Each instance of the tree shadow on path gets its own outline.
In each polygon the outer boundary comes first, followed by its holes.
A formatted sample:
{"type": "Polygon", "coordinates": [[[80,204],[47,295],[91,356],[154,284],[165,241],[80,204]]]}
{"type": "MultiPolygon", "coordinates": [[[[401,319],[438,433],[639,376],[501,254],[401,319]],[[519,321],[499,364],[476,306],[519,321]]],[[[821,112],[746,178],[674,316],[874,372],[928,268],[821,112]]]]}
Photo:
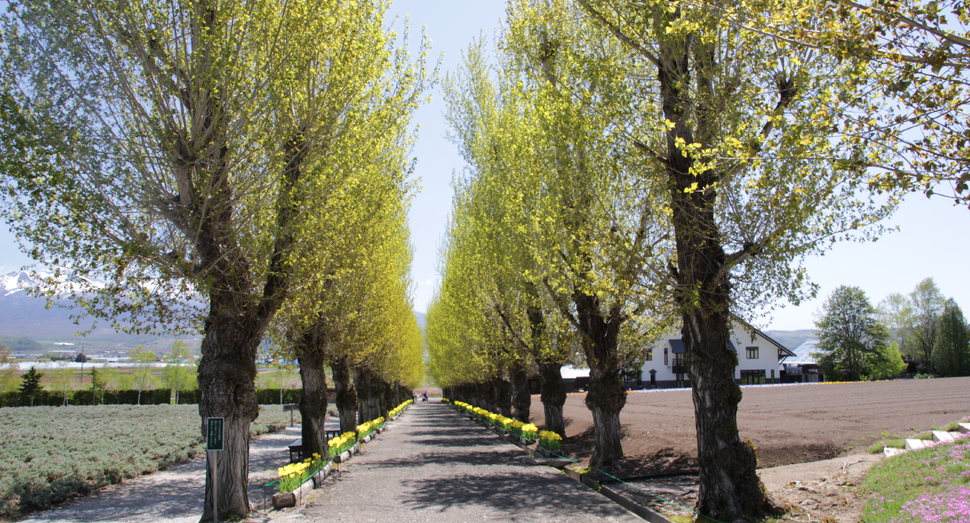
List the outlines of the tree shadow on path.
{"type": "Polygon", "coordinates": [[[594,517],[607,517],[625,514],[623,510],[611,504],[590,504],[590,493],[580,490],[586,488],[562,478],[546,475],[536,475],[506,472],[486,474],[462,474],[441,478],[413,480],[405,482],[411,497],[403,503],[413,509],[431,509],[443,512],[453,507],[464,507],[476,505],[502,511],[513,509],[516,513],[529,515],[532,520],[541,521],[546,518],[553,519],[564,514],[584,514],[594,517]]]}

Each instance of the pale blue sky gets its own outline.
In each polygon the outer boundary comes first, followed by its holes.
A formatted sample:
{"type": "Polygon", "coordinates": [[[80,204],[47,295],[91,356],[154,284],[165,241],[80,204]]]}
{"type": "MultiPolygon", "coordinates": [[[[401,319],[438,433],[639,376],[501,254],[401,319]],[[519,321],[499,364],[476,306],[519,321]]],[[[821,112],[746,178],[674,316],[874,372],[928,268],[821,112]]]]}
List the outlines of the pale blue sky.
{"type": "MultiPolygon", "coordinates": [[[[756,321],[758,327],[789,330],[813,327],[813,314],[827,295],[839,285],[856,285],[865,290],[874,304],[892,292],[908,293],[924,278],[933,277],[945,296],[955,298],[962,307],[970,307],[970,290],[964,268],[970,259],[970,242],[966,240],[970,225],[970,211],[965,207],[954,207],[950,201],[940,198],[927,199],[921,195],[910,195],[889,223],[900,227],[900,231],[886,236],[875,243],[850,243],[838,245],[825,256],[807,260],[808,275],[821,286],[819,297],[798,307],[788,306],[775,311],[773,321],[756,321]]],[[[415,286],[415,308],[424,313],[437,281],[437,257],[451,205],[452,190],[450,184],[453,173],[462,169],[464,163],[453,144],[445,138],[447,130],[443,116],[444,106],[438,87],[432,91],[432,101],[419,109],[415,121],[420,124],[419,140],[413,152],[417,160],[415,175],[421,179],[422,190],[413,202],[410,213],[411,233],[415,251],[412,275],[415,286]]],[[[461,52],[481,33],[491,40],[504,15],[504,1],[494,0],[398,0],[391,8],[392,15],[409,15],[411,42],[416,42],[423,27],[433,43],[433,57],[442,54],[441,75],[457,69],[461,52]]],[[[0,271],[7,273],[30,261],[16,250],[12,235],[3,226],[0,230],[0,271]]]]}

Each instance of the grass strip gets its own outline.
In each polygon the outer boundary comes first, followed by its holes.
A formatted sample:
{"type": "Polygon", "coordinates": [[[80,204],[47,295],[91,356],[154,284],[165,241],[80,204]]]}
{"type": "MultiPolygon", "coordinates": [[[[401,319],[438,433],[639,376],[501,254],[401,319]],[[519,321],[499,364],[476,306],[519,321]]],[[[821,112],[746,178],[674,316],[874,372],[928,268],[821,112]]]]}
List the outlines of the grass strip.
{"type": "Polygon", "coordinates": [[[925,449],[911,451],[882,461],[871,468],[867,475],[864,488],[870,499],[863,512],[861,522],[866,523],[909,523],[970,521],[970,437],[961,437],[954,442],[937,444],[925,449]]]}

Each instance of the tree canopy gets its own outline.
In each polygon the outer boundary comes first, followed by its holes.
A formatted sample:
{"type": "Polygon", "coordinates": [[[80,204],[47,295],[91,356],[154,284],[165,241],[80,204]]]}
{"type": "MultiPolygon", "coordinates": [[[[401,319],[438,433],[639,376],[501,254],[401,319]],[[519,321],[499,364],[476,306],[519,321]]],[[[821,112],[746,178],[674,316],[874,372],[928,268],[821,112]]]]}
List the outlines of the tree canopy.
{"type": "MultiPolygon", "coordinates": [[[[863,291],[859,287],[841,286],[833,291],[825,302],[816,320],[818,342],[817,347],[820,353],[819,364],[830,379],[841,379],[856,381],[872,375],[880,360],[888,358],[887,347],[888,331],[879,321],[874,308],[863,291]]],[[[899,359],[898,348],[893,358],[899,359]]]]}
{"type": "Polygon", "coordinates": [[[808,41],[843,59],[858,61],[866,67],[866,73],[853,79],[860,89],[843,129],[846,142],[880,151],[881,161],[862,160],[880,173],[871,181],[874,189],[899,188],[950,197],[957,203],[970,204],[970,148],[968,140],[970,113],[967,102],[970,91],[967,69],[970,64],[970,15],[963,0],[912,0],[904,2],[839,0],[826,3],[819,8],[833,12],[830,22],[813,34],[819,38],[808,41]]]}

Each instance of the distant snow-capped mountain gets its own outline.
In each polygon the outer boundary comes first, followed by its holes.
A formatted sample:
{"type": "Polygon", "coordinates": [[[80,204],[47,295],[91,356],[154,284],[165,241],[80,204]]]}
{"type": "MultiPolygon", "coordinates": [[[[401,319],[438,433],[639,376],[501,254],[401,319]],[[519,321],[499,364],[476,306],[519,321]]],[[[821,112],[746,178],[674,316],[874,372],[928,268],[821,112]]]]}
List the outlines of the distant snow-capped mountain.
{"type": "MultiPolygon", "coordinates": [[[[0,275],[0,338],[26,338],[34,340],[44,340],[48,343],[56,341],[65,342],[77,340],[75,334],[88,328],[95,323],[93,319],[81,320],[80,324],[76,324],[72,315],[80,312],[66,296],[62,298],[54,297],[54,305],[48,308],[46,298],[31,296],[26,290],[41,285],[41,279],[53,277],[53,272],[38,272],[34,275],[29,271],[15,271],[0,275]]],[[[109,345],[121,345],[131,346],[141,343],[150,343],[161,338],[150,336],[136,336],[115,332],[101,320],[98,328],[83,338],[88,346],[109,345]]],[[[77,285],[83,281],[90,286],[103,286],[103,283],[73,275],[66,268],[57,279],[62,292],[81,288],[77,285]]]]}
{"type": "Polygon", "coordinates": [[[0,275],[0,296],[7,296],[24,290],[28,288],[36,286],[38,282],[30,276],[29,272],[23,271],[16,271],[0,275]]]}
{"type": "Polygon", "coordinates": [[[40,286],[43,280],[54,278],[60,290],[65,293],[78,289],[83,285],[88,288],[95,287],[104,287],[103,283],[71,273],[69,269],[61,269],[59,275],[55,276],[54,272],[37,271],[32,273],[27,271],[16,271],[0,275],[0,296],[7,296],[17,293],[23,293],[28,289],[40,286]]]}

